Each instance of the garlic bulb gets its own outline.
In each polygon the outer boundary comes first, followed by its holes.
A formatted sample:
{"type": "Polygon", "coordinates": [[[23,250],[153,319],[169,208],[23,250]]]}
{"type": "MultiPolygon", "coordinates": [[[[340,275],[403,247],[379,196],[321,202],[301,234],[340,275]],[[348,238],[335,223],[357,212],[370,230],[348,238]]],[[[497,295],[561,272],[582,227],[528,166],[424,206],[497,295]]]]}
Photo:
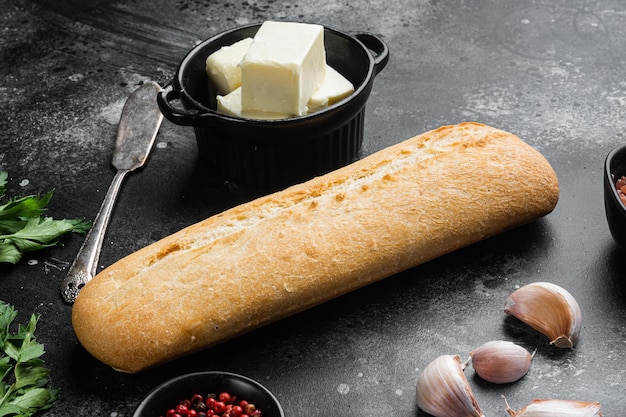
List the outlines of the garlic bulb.
{"type": "Polygon", "coordinates": [[[536,282],[524,286],[512,293],[507,299],[505,303],[504,311],[520,320],[549,338],[550,343],[560,348],[571,348],[577,343],[582,322],[582,315],[578,304],[572,295],[560,286],[546,282],[536,282]]]}
{"type": "Polygon", "coordinates": [[[498,340],[488,342],[484,344],[470,353],[471,362],[474,369],[477,374],[486,381],[498,384],[502,384],[514,382],[526,375],[530,368],[533,355],[524,348],[512,342],[498,340]]]}
{"type": "Polygon", "coordinates": [[[418,406],[424,411],[436,417],[484,417],[464,374],[459,355],[442,355],[431,362],[422,372],[418,378],[416,392],[418,406]]]}
{"type": "Polygon", "coordinates": [[[590,402],[570,400],[536,399],[517,412],[511,409],[503,396],[506,406],[506,410],[511,417],[598,417],[602,417],[601,406],[599,402],[590,402]]]}

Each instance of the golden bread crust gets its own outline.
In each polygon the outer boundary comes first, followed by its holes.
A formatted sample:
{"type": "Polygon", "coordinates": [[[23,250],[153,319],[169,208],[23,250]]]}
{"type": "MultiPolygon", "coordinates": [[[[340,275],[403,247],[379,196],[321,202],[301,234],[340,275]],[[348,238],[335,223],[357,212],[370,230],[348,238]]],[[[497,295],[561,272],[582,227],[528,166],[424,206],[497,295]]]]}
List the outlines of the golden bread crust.
{"type": "Polygon", "coordinates": [[[81,292],[74,305],[72,321],[78,339],[96,358],[123,372],[136,372],[208,347],[471,244],[544,216],[555,208],[559,193],[558,179],[545,157],[514,135],[482,124],[468,122],[427,132],[380,151],[339,170],[233,208],[184,229],[127,256],[99,273],[81,292]]]}

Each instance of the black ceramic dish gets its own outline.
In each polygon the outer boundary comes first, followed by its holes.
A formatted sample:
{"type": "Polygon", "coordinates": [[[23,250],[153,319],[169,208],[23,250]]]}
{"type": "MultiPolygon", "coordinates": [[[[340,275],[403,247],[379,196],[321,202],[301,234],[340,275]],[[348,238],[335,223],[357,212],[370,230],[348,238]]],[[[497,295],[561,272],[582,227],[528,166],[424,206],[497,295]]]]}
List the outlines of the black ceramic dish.
{"type": "Polygon", "coordinates": [[[626,250],[626,208],[619,198],[615,184],[617,179],[626,174],[626,144],[612,150],[608,155],[605,162],[604,189],[605,210],[610,231],[615,241],[622,249],[626,250]]]}
{"type": "Polygon", "coordinates": [[[355,91],[351,96],[319,112],[304,116],[278,120],[258,120],[230,117],[217,112],[214,88],[209,83],[205,68],[206,57],[220,48],[247,37],[254,37],[260,25],[256,24],[223,32],[199,44],[182,61],[173,80],[160,92],[157,98],[161,111],[168,120],[178,125],[193,126],[199,150],[200,162],[207,165],[211,175],[240,184],[276,189],[312,178],[352,162],[362,147],[365,104],[370,94],[375,76],[386,66],[390,53],[385,43],[374,35],[365,33],[350,35],[327,27],[324,32],[327,63],[353,83],[355,91]]]}
{"type": "Polygon", "coordinates": [[[140,404],[132,417],[155,417],[164,416],[167,410],[175,407],[184,399],[188,399],[195,394],[205,395],[212,392],[217,395],[225,391],[253,404],[262,412],[262,417],[285,417],[282,408],[276,397],[266,388],[257,382],[244,376],[232,373],[215,371],[206,371],[179,376],[162,384],[152,391],[140,404]]]}

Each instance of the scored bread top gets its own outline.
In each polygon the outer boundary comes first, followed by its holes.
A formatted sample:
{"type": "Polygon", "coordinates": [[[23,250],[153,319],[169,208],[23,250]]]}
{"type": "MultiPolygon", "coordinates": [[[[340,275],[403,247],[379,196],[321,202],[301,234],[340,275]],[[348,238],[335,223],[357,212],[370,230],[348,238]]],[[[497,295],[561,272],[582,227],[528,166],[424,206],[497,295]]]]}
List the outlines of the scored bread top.
{"type": "Polygon", "coordinates": [[[127,256],[99,273],[80,293],[73,308],[73,325],[78,339],[96,358],[123,372],[136,372],[215,344],[428,261],[442,255],[536,219],[554,210],[559,194],[558,178],[545,157],[514,135],[482,124],[469,122],[443,127],[417,136],[373,154],[339,170],[233,208],[184,229],[127,256]]]}

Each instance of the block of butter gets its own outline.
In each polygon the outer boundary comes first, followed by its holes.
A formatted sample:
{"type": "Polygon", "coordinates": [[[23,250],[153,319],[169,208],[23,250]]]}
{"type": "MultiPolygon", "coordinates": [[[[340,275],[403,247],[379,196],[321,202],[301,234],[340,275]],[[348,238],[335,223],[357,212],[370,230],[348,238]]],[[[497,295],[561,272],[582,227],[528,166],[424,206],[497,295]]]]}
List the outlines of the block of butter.
{"type": "Polygon", "coordinates": [[[326,71],[326,58],[324,44],[324,28],[320,25],[301,23],[266,21],[260,27],[240,64],[242,80],[241,102],[243,111],[262,111],[300,116],[307,113],[307,103],[324,78],[326,71]]]}
{"type": "Polygon", "coordinates": [[[217,96],[217,111],[223,114],[231,116],[238,117],[261,120],[267,120],[282,119],[290,117],[292,115],[254,110],[243,111],[241,105],[241,87],[236,88],[236,89],[224,96],[220,95],[217,96]]]}
{"type": "MultiPolygon", "coordinates": [[[[313,113],[331,105],[348,96],[354,91],[354,85],[333,68],[327,65],[326,72],[326,76],[307,104],[308,110],[308,114],[313,113]]],[[[237,117],[268,120],[271,119],[281,119],[291,117],[291,115],[287,114],[253,110],[243,111],[241,104],[241,86],[225,96],[217,95],[217,110],[221,113],[237,117]]]]}
{"type": "Polygon", "coordinates": [[[333,68],[327,65],[325,77],[318,89],[313,94],[308,103],[309,113],[314,112],[328,106],[330,106],[348,96],[354,92],[354,88],[353,84],[333,68]]]}
{"type": "Polygon", "coordinates": [[[219,95],[226,95],[241,86],[241,70],[239,65],[253,40],[252,38],[245,38],[229,46],[224,46],[210,55],[206,60],[206,71],[209,78],[213,83],[219,95]]]}

